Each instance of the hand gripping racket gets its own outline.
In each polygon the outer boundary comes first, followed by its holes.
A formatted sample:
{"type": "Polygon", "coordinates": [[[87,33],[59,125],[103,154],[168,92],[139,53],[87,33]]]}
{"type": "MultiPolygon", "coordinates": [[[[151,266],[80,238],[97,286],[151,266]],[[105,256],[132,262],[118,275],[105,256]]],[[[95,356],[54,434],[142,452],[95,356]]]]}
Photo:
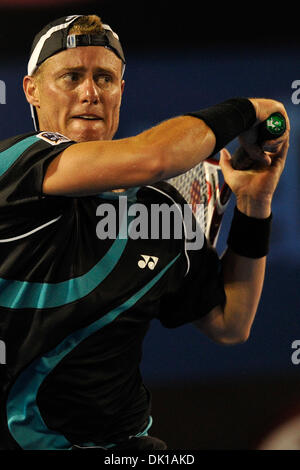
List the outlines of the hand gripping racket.
{"type": "MultiPolygon", "coordinates": [[[[193,212],[205,235],[211,245],[216,246],[223,216],[230,200],[231,190],[225,181],[220,188],[220,181],[221,169],[218,160],[214,158],[208,158],[183,174],[168,180],[180,193],[191,207],[193,212]]],[[[258,125],[258,134],[257,143],[261,143],[269,140],[273,140],[283,135],[286,129],[286,122],[284,117],[279,113],[274,113],[266,120],[258,125]]],[[[235,169],[249,169],[249,160],[244,149],[240,147],[235,154],[232,164],[235,169]]]]}

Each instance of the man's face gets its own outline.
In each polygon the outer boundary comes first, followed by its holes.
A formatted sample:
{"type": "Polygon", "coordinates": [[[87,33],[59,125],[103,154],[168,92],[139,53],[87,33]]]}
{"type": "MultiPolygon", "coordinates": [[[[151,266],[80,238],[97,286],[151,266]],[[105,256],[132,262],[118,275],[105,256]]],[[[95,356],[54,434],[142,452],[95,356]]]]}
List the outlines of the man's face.
{"type": "Polygon", "coordinates": [[[96,140],[111,140],[116,132],[119,124],[119,114],[124,83],[122,79],[122,62],[111,50],[97,46],[87,46],[63,51],[49,58],[42,67],[40,75],[37,79],[37,90],[39,126],[41,130],[58,132],[77,142],[96,140]]]}

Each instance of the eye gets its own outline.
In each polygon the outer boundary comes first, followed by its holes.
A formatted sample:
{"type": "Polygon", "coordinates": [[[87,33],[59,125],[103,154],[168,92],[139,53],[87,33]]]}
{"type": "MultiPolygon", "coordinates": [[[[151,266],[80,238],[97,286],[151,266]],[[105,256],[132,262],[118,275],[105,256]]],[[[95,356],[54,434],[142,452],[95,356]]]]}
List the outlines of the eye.
{"type": "Polygon", "coordinates": [[[63,81],[63,83],[65,83],[67,85],[72,85],[78,83],[80,76],[78,72],[73,72],[71,71],[66,73],[61,77],[63,81]]]}
{"type": "Polygon", "coordinates": [[[112,82],[113,81],[111,75],[107,74],[105,74],[101,73],[95,77],[95,80],[98,85],[98,86],[103,87],[108,87],[112,82]]]}
{"type": "Polygon", "coordinates": [[[78,72],[69,72],[67,73],[63,76],[64,80],[68,82],[73,83],[79,80],[79,76],[78,72]]]}

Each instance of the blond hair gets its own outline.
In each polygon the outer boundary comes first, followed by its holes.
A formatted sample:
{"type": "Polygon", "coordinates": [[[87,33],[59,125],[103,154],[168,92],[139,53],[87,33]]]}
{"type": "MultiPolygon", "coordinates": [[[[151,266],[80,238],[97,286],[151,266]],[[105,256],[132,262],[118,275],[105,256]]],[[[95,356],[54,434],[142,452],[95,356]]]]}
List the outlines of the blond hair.
{"type": "Polygon", "coordinates": [[[69,34],[97,34],[103,31],[104,30],[102,21],[100,17],[96,15],[89,15],[80,17],[76,20],[75,20],[72,26],[69,31],[69,34]]]}

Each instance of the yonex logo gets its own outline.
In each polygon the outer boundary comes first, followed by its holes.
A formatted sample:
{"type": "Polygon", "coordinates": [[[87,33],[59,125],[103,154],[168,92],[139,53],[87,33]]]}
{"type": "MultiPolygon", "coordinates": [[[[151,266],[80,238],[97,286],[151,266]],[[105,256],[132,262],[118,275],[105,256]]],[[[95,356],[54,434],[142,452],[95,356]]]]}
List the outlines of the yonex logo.
{"type": "Polygon", "coordinates": [[[4,81],[0,80],[0,104],[6,104],[6,86],[4,81]]]}
{"type": "Polygon", "coordinates": [[[159,260],[159,258],[154,256],[146,255],[141,255],[142,259],[140,261],[139,259],[138,266],[142,269],[143,269],[147,266],[150,270],[154,270],[154,269],[157,264],[159,260]]]}

